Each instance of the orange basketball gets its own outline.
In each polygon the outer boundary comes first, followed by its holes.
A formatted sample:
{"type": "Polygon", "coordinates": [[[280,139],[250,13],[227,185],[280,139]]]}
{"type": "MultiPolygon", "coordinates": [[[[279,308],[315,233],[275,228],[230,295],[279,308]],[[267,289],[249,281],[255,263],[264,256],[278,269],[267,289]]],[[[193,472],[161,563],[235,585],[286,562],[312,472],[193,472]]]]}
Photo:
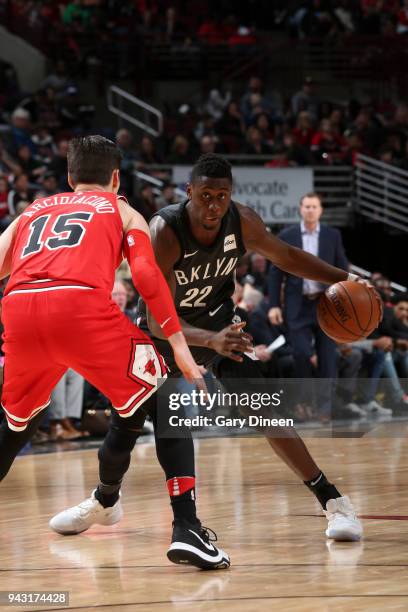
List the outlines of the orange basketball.
{"type": "Polygon", "coordinates": [[[374,329],[378,327],[382,317],[381,299],[376,290],[356,281],[342,281],[330,286],[319,300],[317,311],[318,322],[321,328],[327,335],[338,343],[348,343],[363,339],[370,335],[374,329]]]}

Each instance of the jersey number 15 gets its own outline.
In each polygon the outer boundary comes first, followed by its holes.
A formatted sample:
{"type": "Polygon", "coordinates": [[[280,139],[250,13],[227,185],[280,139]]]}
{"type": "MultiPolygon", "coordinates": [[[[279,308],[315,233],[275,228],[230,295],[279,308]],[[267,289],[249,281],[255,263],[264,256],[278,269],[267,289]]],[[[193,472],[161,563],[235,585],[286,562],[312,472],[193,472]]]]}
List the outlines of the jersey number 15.
{"type": "Polygon", "coordinates": [[[23,249],[21,259],[35,253],[41,251],[44,247],[50,250],[54,250],[62,248],[73,248],[79,245],[82,240],[86,230],[84,223],[88,223],[91,219],[94,213],[88,212],[75,212],[67,214],[60,214],[55,220],[51,229],[51,236],[43,240],[45,230],[51,215],[44,215],[35,219],[29,226],[30,234],[27,242],[23,249]]]}

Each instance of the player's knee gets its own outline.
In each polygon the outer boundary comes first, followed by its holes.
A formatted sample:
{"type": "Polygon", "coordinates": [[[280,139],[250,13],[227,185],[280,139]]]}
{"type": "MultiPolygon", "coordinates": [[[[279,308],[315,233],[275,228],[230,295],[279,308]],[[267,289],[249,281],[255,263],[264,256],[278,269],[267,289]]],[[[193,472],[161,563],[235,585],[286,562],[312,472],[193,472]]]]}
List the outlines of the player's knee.
{"type": "Polygon", "coordinates": [[[105,445],[115,452],[132,452],[137,440],[141,433],[141,430],[128,429],[126,426],[120,427],[116,425],[112,425],[105,439],[104,447],[105,445]]]}

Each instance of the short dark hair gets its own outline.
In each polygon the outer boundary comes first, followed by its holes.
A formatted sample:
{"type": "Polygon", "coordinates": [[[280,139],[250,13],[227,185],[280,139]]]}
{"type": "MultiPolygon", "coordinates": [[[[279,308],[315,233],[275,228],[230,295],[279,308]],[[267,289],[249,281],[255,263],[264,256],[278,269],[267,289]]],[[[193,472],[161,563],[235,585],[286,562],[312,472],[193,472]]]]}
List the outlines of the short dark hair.
{"type": "Polygon", "coordinates": [[[82,137],[72,139],[69,143],[67,156],[68,164],[68,171],[74,183],[95,184],[104,186],[109,184],[113,171],[120,168],[122,156],[119,149],[114,142],[104,137],[97,135],[82,137]]]}
{"type": "Polygon", "coordinates": [[[323,206],[323,201],[322,197],[319,193],[315,192],[311,192],[304,194],[300,199],[300,207],[303,203],[303,200],[306,198],[317,198],[319,201],[321,206],[323,206]]]}
{"type": "Polygon", "coordinates": [[[408,293],[406,292],[402,293],[397,293],[391,297],[391,302],[394,306],[399,304],[401,302],[408,302],[408,293]]]}
{"type": "Polygon", "coordinates": [[[191,181],[194,182],[198,177],[219,178],[227,178],[232,184],[232,173],[231,164],[225,159],[219,155],[212,153],[207,153],[202,155],[201,155],[193,167],[191,177],[191,181]]]}

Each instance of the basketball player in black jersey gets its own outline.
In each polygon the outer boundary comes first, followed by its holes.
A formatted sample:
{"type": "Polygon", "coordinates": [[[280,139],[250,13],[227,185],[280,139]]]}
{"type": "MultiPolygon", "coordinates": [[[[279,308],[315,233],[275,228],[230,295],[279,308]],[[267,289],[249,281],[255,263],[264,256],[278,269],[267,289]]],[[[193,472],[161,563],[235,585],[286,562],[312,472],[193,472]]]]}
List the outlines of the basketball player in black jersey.
{"type": "MultiPolygon", "coordinates": [[[[330,265],[305,251],[289,246],[268,232],[261,218],[250,208],[231,201],[232,175],[230,164],[217,154],[205,154],[194,165],[187,201],[161,209],[150,221],[152,242],[157,261],[172,290],[183,330],[196,362],[209,368],[226,385],[228,380],[240,378],[251,379],[262,377],[258,364],[245,354],[252,350],[251,337],[243,331],[244,323],[233,323],[234,309],[231,297],[234,290],[234,271],[239,259],[247,250],[259,253],[288,273],[329,284],[344,280],[360,280],[356,276],[330,265]]],[[[207,531],[196,518],[195,493],[194,446],[188,428],[183,428],[182,436],[174,438],[156,436],[156,451],[166,476],[174,515],[172,543],[168,552],[169,559],[176,563],[188,563],[205,569],[229,567],[228,555],[214,546],[207,531]]],[[[122,511],[119,493],[122,479],[129,466],[131,452],[141,431],[146,414],[150,414],[157,431],[156,394],[129,419],[121,419],[114,412],[109,432],[99,452],[100,482],[90,499],[53,517],[49,525],[59,533],[78,533],[87,529],[94,523],[111,524],[121,519],[122,511]]],[[[327,537],[339,540],[359,540],[362,534],[362,527],[347,497],[343,497],[334,485],[329,482],[311,457],[305,445],[293,428],[287,428],[284,437],[266,437],[272,448],[316,496],[328,519],[327,537]]],[[[179,376],[170,348],[153,318],[147,313],[146,331],[154,338],[156,345],[167,361],[172,376],[179,376]]]]}

